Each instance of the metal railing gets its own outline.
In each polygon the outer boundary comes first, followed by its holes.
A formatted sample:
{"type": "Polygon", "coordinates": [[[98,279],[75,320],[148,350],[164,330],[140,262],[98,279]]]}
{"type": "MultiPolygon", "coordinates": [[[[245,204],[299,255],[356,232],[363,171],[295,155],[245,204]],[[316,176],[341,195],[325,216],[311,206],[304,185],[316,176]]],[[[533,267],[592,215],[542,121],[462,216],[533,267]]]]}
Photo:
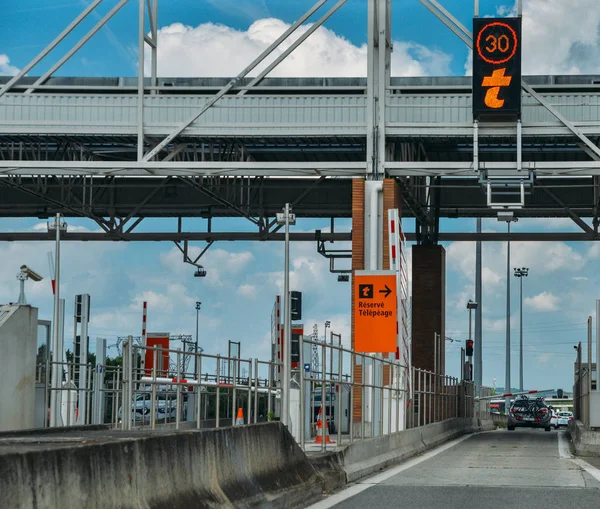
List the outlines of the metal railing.
{"type": "MultiPolygon", "coordinates": [[[[336,446],[356,440],[392,434],[403,429],[421,426],[456,417],[473,417],[474,392],[472,383],[460,383],[458,379],[406,366],[396,359],[355,352],[344,347],[304,338],[292,354],[289,429],[301,447],[326,450],[330,439],[336,446]],[[311,352],[315,347],[319,352],[319,368],[313,369],[311,352]]],[[[180,428],[211,428],[236,425],[238,409],[242,409],[245,424],[281,419],[281,379],[282,363],[150,347],[127,342],[123,346],[123,365],[120,404],[117,414],[120,429],[169,427],[180,428]],[[190,355],[201,375],[181,371],[181,355],[190,355]],[[176,373],[160,368],[160,359],[175,359],[176,373]]]]}
{"type": "Polygon", "coordinates": [[[157,425],[170,425],[179,430],[183,425],[188,428],[206,428],[236,425],[238,410],[242,410],[244,423],[260,422],[275,418],[275,404],[280,392],[275,382],[275,373],[281,363],[200,353],[186,352],[179,350],[143,346],[126,342],[123,346],[123,401],[130,401],[131,405],[123,405],[119,418],[121,430],[147,426],[154,430],[157,425]],[[184,354],[196,358],[199,377],[191,372],[181,372],[181,358],[184,354]],[[164,356],[176,358],[176,373],[158,368],[160,359],[164,356]],[[150,354],[153,360],[150,369],[141,362],[150,354]]]}
{"type": "Polygon", "coordinates": [[[466,413],[469,405],[463,405],[461,416],[460,394],[464,387],[457,378],[437,374],[429,371],[414,368],[412,372],[414,391],[414,410],[411,414],[412,420],[411,427],[416,427],[456,417],[467,417],[466,413]]]}
{"type": "Polygon", "coordinates": [[[50,427],[50,403],[53,394],[57,394],[57,422],[59,426],[67,426],[91,424],[117,424],[118,420],[117,410],[120,404],[121,392],[122,370],[121,366],[98,366],[70,361],[56,362],[48,360],[44,363],[36,364],[36,385],[43,387],[44,400],[35,403],[43,406],[45,415],[43,419],[43,427],[50,427]],[[60,377],[60,381],[56,387],[52,387],[52,375],[54,366],[60,377]],[[85,380],[81,379],[81,374],[85,374],[85,380]]]}

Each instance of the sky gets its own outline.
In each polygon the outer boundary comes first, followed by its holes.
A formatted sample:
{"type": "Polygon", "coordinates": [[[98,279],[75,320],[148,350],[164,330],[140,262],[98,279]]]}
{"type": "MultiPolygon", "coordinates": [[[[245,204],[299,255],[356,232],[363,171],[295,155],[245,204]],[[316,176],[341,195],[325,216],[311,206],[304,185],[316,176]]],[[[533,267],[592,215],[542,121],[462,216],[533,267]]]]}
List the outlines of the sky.
{"type": "MultiPolygon", "coordinates": [[[[92,301],[90,338],[105,337],[113,345],[119,336],[140,335],[142,301],[148,301],[148,331],[195,334],[196,319],[195,302],[201,300],[199,344],[209,353],[226,353],[228,340],[242,341],[242,357],[267,359],[270,354],[270,316],[275,297],[283,288],[283,245],[274,243],[215,243],[201,260],[209,275],[203,279],[193,277],[193,267],[184,264],[177,248],[169,243],[66,243],[62,244],[62,295],[67,299],[66,346],[71,344],[74,294],[89,293],[92,301]]],[[[531,275],[524,281],[524,346],[525,386],[532,389],[559,388],[571,391],[575,343],[586,342],[586,323],[598,297],[600,247],[599,243],[512,243],[512,267],[529,266],[531,275]]],[[[160,0],[158,76],[234,76],[312,5],[314,0],[160,0]]],[[[595,0],[575,0],[566,6],[564,0],[524,0],[523,27],[523,74],[561,74],[600,73],[600,4],[595,0]]],[[[393,75],[464,75],[470,71],[470,55],[465,45],[416,0],[393,0],[393,75]]],[[[271,75],[275,76],[366,76],[366,0],[351,0],[271,75]]],[[[1,0],[4,23],[0,36],[0,75],[13,75],[26,65],[91,1],[78,0],[1,0]]],[[[303,291],[305,331],[317,324],[322,335],[324,321],[331,321],[331,330],[341,334],[346,346],[350,340],[350,286],[329,273],[328,262],[317,253],[314,242],[292,244],[291,288],[303,291]]],[[[135,76],[137,72],[137,1],[132,0],[55,74],[62,76],[135,76]]],[[[483,243],[483,383],[504,387],[506,284],[506,243],[483,243]]],[[[468,334],[467,300],[474,297],[475,244],[466,242],[443,244],[447,251],[446,332],[448,337],[446,366],[448,374],[458,376],[460,348],[468,334]]],[[[0,243],[0,302],[16,301],[18,294],[17,268],[24,263],[48,278],[47,252],[54,248],[50,243],[0,243]]],[[[100,8],[29,74],[41,75],[116,4],[116,0],[105,0],[100,8]]],[[[519,288],[513,277],[511,288],[512,386],[518,381],[519,288]]],[[[40,319],[52,319],[52,295],[49,280],[27,283],[27,297],[40,309],[40,319]]],[[[522,220],[512,227],[514,231],[580,231],[570,220],[522,220]]],[[[46,224],[34,219],[0,219],[0,231],[46,230],[46,224]]],[[[472,2],[446,0],[442,3],[467,27],[471,26],[472,2]]],[[[508,15],[514,12],[514,2],[481,0],[481,15],[508,15]]],[[[475,231],[475,220],[442,220],[441,231],[475,231]]],[[[137,231],[173,231],[176,226],[172,220],[146,220],[137,231]]],[[[325,230],[330,224],[316,220],[299,220],[294,231],[325,230]]],[[[70,231],[99,229],[89,220],[68,219],[70,231]]],[[[245,220],[220,219],[216,224],[222,230],[247,228],[245,220]]],[[[504,230],[505,225],[486,219],[484,231],[504,230]]],[[[203,228],[203,220],[186,220],[186,229],[203,228]]],[[[414,231],[414,220],[404,220],[405,231],[414,231]]],[[[342,230],[352,227],[347,219],[335,226],[342,230]]]]}

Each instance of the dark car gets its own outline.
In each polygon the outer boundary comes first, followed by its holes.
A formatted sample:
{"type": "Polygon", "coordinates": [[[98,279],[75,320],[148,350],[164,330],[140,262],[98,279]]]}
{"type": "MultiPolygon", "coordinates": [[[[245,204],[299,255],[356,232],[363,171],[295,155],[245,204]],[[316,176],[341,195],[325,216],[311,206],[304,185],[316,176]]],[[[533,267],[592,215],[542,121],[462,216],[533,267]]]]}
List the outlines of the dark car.
{"type": "Polygon", "coordinates": [[[551,430],[551,421],[552,413],[545,402],[543,398],[530,399],[525,396],[515,398],[515,401],[511,404],[507,420],[508,430],[513,430],[517,427],[527,427],[544,428],[546,432],[551,430]]]}

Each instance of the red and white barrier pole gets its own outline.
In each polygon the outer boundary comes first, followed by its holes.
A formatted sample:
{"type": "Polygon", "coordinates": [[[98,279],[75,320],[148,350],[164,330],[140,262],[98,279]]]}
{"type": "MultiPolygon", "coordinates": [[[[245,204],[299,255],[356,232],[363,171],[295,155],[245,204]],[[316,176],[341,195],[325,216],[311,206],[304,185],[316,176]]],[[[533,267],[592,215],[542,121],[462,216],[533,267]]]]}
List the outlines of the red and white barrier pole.
{"type": "Polygon", "coordinates": [[[513,397],[521,395],[534,394],[540,393],[554,392],[556,389],[550,389],[546,390],[533,390],[514,393],[507,393],[490,396],[475,398],[478,400],[496,399],[500,399],[508,397],[513,397]]]}
{"type": "MultiPolygon", "coordinates": [[[[145,300],[143,303],[142,327],[142,346],[145,347],[147,346],[147,303],[145,300]]],[[[142,369],[144,366],[145,368],[145,355],[142,355],[141,362],[142,369]]]]}

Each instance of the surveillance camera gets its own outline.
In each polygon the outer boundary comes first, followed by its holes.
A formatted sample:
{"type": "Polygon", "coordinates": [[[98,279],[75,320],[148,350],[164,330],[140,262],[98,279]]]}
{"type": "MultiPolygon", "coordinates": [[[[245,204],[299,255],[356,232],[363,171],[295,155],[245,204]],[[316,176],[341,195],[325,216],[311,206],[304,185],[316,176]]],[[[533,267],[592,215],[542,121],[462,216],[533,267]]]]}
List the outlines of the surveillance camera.
{"type": "Polygon", "coordinates": [[[194,274],[194,277],[205,277],[206,275],[206,270],[203,268],[198,268],[194,274]]]}
{"type": "Polygon", "coordinates": [[[22,265],[20,269],[22,273],[26,274],[29,278],[36,282],[43,280],[43,277],[38,274],[34,271],[26,266],[27,265],[22,265]]]}

